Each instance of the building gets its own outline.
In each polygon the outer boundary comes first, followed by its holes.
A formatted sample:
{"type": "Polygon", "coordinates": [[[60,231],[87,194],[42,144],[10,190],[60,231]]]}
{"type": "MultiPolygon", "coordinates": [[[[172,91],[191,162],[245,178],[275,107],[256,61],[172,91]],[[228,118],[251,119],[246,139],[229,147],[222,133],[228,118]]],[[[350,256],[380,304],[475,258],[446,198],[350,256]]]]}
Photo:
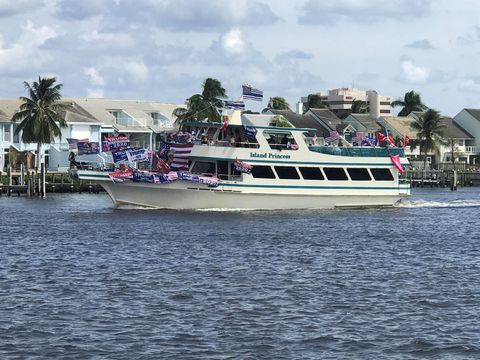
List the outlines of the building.
{"type": "MultiPolygon", "coordinates": [[[[380,116],[387,116],[391,115],[391,104],[392,100],[391,96],[386,96],[378,94],[376,91],[372,90],[366,91],[355,88],[339,88],[330,90],[326,93],[319,92],[315,94],[320,96],[322,102],[326,104],[330,110],[340,117],[347,116],[350,112],[351,107],[354,100],[360,100],[365,102],[370,109],[369,113],[376,118],[380,116]]],[[[302,97],[301,101],[306,109],[308,108],[308,97],[302,97]]]]}
{"type": "MultiPolygon", "coordinates": [[[[118,100],[91,98],[61,98],[67,108],[63,115],[67,123],[67,128],[62,129],[62,137],[55,139],[53,143],[42,147],[41,152],[45,157],[45,161],[50,170],[66,170],[69,164],[68,159],[69,150],[67,138],[80,139],[88,139],[92,142],[100,142],[105,137],[111,135],[129,135],[132,145],[152,149],[157,148],[157,134],[173,128],[175,118],[173,114],[174,110],[182,105],[130,100],[118,100]]],[[[21,103],[19,99],[0,99],[0,170],[6,167],[10,145],[19,151],[31,151],[36,153],[36,144],[25,144],[21,142],[21,133],[15,136],[15,130],[18,125],[11,122],[11,118],[18,109],[21,103]]],[[[109,153],[101,153],[97,155],[83,155],[81,160],[86,161],[108,162],[113,160],[109,153]]]]}
{"type": "Polygon", "coordinates": [[[278,115],[282,116],[290,122],[294,127],[299,128],[306,128],[315,129],[317,137],[322,137],[324,133],[329,130],[319,122],[315,117],[310,114],[298,114],[290,110],[276,110],[270,109],[268,112],[274,115],[278,115]]]}

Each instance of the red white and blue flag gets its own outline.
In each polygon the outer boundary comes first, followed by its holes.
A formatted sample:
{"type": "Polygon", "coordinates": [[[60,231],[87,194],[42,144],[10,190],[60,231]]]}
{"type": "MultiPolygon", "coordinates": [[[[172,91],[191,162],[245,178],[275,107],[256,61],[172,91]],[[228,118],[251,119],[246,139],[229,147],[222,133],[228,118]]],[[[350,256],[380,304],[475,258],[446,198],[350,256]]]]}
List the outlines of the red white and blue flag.
{"type": "Polygon", "coordinates": [[[338,132],[336,131],[331,131],[324,133],[324,138],[325,142],[330,143],[334,141],[339,139],[340,136],[338,132]]]}
{"type": "Polygon", "coordinates": [[[171,168],[179,170],[188,170],[188,165],[189,157],[193,147],[193,144],[180,144],[174,143],[170,145],[170,149],[174,151],[173,156],[173,160],[171,164],[170,163],[171,168]]]}

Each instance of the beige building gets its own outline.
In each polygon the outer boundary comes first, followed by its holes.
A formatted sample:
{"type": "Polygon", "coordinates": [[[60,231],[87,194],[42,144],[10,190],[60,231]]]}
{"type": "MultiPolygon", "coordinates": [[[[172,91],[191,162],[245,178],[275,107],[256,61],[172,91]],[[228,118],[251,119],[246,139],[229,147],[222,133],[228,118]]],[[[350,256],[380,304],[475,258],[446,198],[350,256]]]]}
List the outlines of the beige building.
{"type": "MultiPolygon", "coordinates": [[[[351,107],[354,100],[358,100],[365,101],[370,109],[370,114],[377,119],[380,116],[391,116],[391,107],[392,97],[378,94],[378,91],[370,90],[367,91],[355,88],[339,88],[330,90],[327,92],[320,92],[315,94],[320,96],[323,102],[328,105],[329,109],[337,115],[341,116],[341,115],[350,113],[351,107]]],[[[308,103],[308,97],[302,97],[301,101],[304,105],[308,103]]]]}

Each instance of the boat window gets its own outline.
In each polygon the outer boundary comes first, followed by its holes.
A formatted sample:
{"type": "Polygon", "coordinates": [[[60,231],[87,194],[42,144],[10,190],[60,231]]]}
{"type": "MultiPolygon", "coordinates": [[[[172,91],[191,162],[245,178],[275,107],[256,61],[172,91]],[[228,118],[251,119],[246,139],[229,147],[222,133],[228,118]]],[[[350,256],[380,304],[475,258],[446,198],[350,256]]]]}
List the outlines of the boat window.
{"type": "Polygon", "coordinates": [[[215,166],[215,162],[209,162],[197,161],[193,166],[191,172],[197,174],[205,174],[203,173],[210,174],[215,174],[216,172],[215,166]]]}
{"type": "Polygon", "coordinates": [[[348,180],[347,174],[346,174],[344,169],[342,168],[323,168],[325,174],[328,180],[339,180],[344,181],[348,180]]]}
{"type": "Polygon", "coordinates": [[[377,168],[375,169],[370,169],[371,172],[375,180],[380,181],[390,181],[394,180],[393,176],[390,170],[390,169],[377,168]]]}
{"type": "Polygon", "coordinates": [[[269,131],[264,131],[263,134],[269,145],[271,149],[282,150],[297,150],[298,146],[296,143],[294,138],[291,132],[269,131]]]}
{"type": "Polygon", "coordinates": [[[303,179],[308,180],[324,180],[324,177],[320,169],[315,167],[299,167],[299,169],[302,175],[303,179]]]}
{"type": "Polygon", "coordinates": [[[347,170],[349,175],[351,179],[352,180],[367,181],[371,180],[370,174],[369,174],[367,169],[365,168],[348,168],[347,170]]]}
{"type": "Polygon", "coordinates": [[[217,161],[217,177],[223,180],[228,180],[228,167],[229,169],[228,162],[226,161],[217,161]]]}
{"type": "Polygon", "coordinates": [[[263,166],[257,165],[252,167],[252,176],[255,178],[266,178],[271,179],[275,178],[275,174],[273,172],[272,168],[269,166],[263,166]]]}
{"type": "Polygon", "coordinates": [[[277,174],[280,179],[300,179],[300,177],[295,167],[285,166],[274,166],[275,170],[277,174]]]}

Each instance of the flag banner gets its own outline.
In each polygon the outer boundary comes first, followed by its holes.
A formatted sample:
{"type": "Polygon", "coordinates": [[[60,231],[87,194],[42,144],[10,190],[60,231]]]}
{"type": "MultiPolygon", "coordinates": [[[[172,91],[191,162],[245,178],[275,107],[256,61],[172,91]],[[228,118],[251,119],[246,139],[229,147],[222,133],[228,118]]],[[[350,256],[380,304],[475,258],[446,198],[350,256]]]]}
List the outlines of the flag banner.
{"type": "Polygon", "coordinates": [[[162,142],[160,145],[160,149],[159,154],[161,158],[165,161],[169,160],[168,159],[168,153],[170,152],[171,146],[172,144],[168,142],[162,142]]]}
{"type": "Polygon", "coordinates": [[[243,85],[242,88],[242,95],[243,99],[247,99],[257,101],[262,101],[263,99],[263,91],[250,87],[252,86],[247,85],[243,85]]]}
{"type": "Polygon", "coordinates": [[[330,143],[334,141],[339,139],[339,133],[336,131],[329,131],[324,133],[324,138],[325,142],[330,143]]]}
{"type": "MultiPolygon", "coordinates": [[[[133,181],[136,182],[140,182],[155,183],[156,181],[156,179],[154,174],[144,173],[139,171],[135,171],[133,174],[133,181]]],[[[160,177],[157,176],[158,182],[160,182],[160,177]]]]}
{"type": "Polygon", "coordinates": [[[174,181],[178,179],[178,173],[174,171],[171,171],[167,173],[166,176],[168,180],[173,182],[174,181]]]}
{"type": "Polygon", "coordinates": [[[174,150],[172,163],[170,165],[172,169],[183,170],[187,170],[188,166],[189,156],[193,148],[193,144],[179,144],[175,143],[171,145],[171,150],[174,150]]]}
{"type": "Polygon", "coordinates": [[[111,151],[114,162],[124,161],[128,161],[127,150],[135,149],[137,150],[142,148],[128,148],[130,149],[115,150],[111,151]]]}
{"type": "Polygon", "coordinates": [[[79,155],[99,154],[100,150],[99,143],[95,142],[91,142],[87,141],[77,141],[76,146],[77,146],[78,154],[79,155]]]}
{"type": "Polygon", "coordinates": [[[199,176],[198,178],[200,183],[208,185],[210,187],[216,187],[218,186],[220,181],[219,179],[215,177],[211,177],[199,176]]]}
{"type": "Polygon", "coordinates": [[[244,126],[244,129],[245,135],[247,139],[255,141],[256,139],[257,129],[253,126],[244,126]]]}
{"type": "Polygon", "coordinates": [[[133,173],[130,169],[126,169],[128,170],[113,172],[108,174],[110,179],[114,182],[122,182],[127,179],[133,179],[133,173]]]}
{"type": "Polygon", "coordinates": [[[148,151],[146,149],[142,148],[136,148],[134,149],[127,149],[126,151],[127,157],[129,162],[143,162],[150,161],[150,155],[148,151]]]}
{"type": "Polygon", "coordinates": [[[391,155],[390,157],[392,162],[402,175],[405,171],[402,165],[401,166],[400,156],[398,155],[391,155]]]}
{"type": "Polygon", "coordinates": [[[153,153],[152,158],[152,170],[154,171],[158,171],[163,173],[167,173],[170,172],[170,167],[157,153],[153,153]]]}
{"type": "Polygon", "coordinates": [[[230,101],[226,100],[225,102],[224,100],[224,108],[231,109],[245,110],[245,103],[242,101],[230,101]]]}
{"type": "Polygon", "coordinates": [[[78,150],[77,146],[77,142],[87,142],[90,140],[88,139],[80,139],[66,138],[67,141],[69,145],[69,150],[74,151],[78,150]]]}
{"type": "Polygon", "coordinates": [[[234,162],[234,164],[235,170],[241,173],[251,174],[251,169],[252,171],[253,166],[237,159],[234,162]]]}
{"type": "Polygon", "coordinates": [[[181,171],[177,173],[179,179],[189,181],[195,182],[199,182],[199,176],[191,174],[192,173],[184,172],[181,171]]]}
{"type": "Polygon", "coordinates": [[[102,149],[104,152],[117,150],[119,149],[126,148],[130,146],[130,141],[128,137],[126,136],[118,136],[114,137],[106,137],[102,143],[102,149]]]}
{"type": "Polygon", "coordinates": [[[387,137],[387,139],[390,145],[394,147],[396,146],[395,141],[395,139],[394,139],[392,134],[389,134],[387,137]]]}
{"type": "Polygon", "coordinates": [[[404,140],[404,145],[403,143],[404,148],[409,145],[410,141],[410,139],[408,135],[406,133],[404,140]]]}

